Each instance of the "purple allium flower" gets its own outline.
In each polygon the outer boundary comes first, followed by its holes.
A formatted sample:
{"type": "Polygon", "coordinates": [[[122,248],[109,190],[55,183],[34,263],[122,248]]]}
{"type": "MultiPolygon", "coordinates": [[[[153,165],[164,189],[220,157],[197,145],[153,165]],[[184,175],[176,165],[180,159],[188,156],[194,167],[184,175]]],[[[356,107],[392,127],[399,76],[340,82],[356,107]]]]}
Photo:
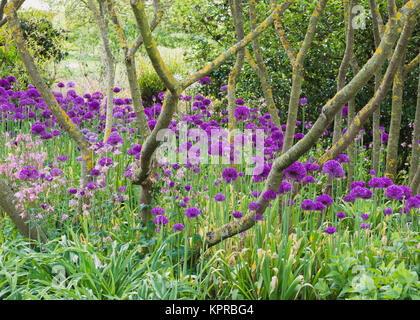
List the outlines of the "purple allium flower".
{"type": "Polygon", "coordinates": [[[78,190],[75,188],[69,188],[68,191],[68,193],[74,195],[72,194],[76,194],[78,190]]]}
{"type": "Polygon", "coordinates": [[[402,200],[404,196],[404,193],[402,188],[396,185],[392,185],[387,188],[386,187],[385,196],[392,199],[402,200]]]}
{"type": "Polygon", "coordinates": [[[381,180],[382,178],[382,182],[384,186],[384,188],[386,188],[392,185],[393,185],[393,184],[392,180],[388,177],[382,177],[381,180]]]}
{"type": "Polygon", "coordinates": [[[155,217],[154,222],[155,224],[160,226],[162,225],[166,225],[168,222],[168,218],[163,215],[159,215],[155,217]]]}
{"type": "Polygon", "coordinates": [[[350,191],[350,195],[354,198],[369,199],[372,197],[372,190],[371,192],[368,188],[360,187],[355,187],[350,191]]]}
{"type": "Polygon", "coordinates": [[[249,108],[245,107],[237,107],[234,112],[234,116],[236,117],[237,121],[246,121],[248,118],[250,114],[250,112],[249,108]]]}
{"type": "Polygon", "coordinates": [[[369,219],[369,214],[365,213],[364,212],[361,216],[362,220],[365,221],[369,219]]]}
{"type": "Polygon", "coordinates": [[[106,143],[110,145],[115,146],[119,144],[123,144],[124,142],[124,140],[116,133],[112,133],[114,134],[111,134],[106,142],[106,143]]]}
{"type": "Polygon", "coordinates": [[[368,184],[370,188],[384,188],[384,184],[382,178],[374,177],[369,180],[368,184]]]}
{"type": "Polygon", "coordinates": [[[416,197],[411,197],[409,198],[408,198],[406,202],[406,206],[410,209],[416,208],[420,208],[420,198],[416,197]]]}
{"type": "Polygon", "coordinates": [[[349,163],[349,157],[345,154],[339,154],[336,158],[336,159],[340,164],[343,163],[349,163]]]}
{"type": "Polygon", "coordinates": [[[45,131],[45,127],[42,123],[38,122],[34,122],[36,123],[33,123],[31,129],[31,133],[34,135],[40,135],[44,133],[45,131]]]}
{"type": "Polygon", "coordinates": [[[249,210],[254,211],[258,211],[260,208],[260,206],[258,202],[251,202],[249,205],[249,210]]]}
{"type": "Polygon", "coordinates": [[[350,185],[351,190],[352,189],[353,189],[357,187],[366,187],[366,183],[363,181],[356,181],[354,182],[350,185]]]}
{"type": "Polygon", "coordinates": [[[346,214],[345,213],[340,211],[340,213],[339,211],[336,215],[338,219],[342,219],[346,217],[346,214]]]}
{"type": "Polygon", "coordinates": [[[180,232],[184,230],[184,225],[180,223],[178,223],[173,226],[173,230],[176,231],[180,232]]]}
{"type": "Polygon", "coordinates": [[[99,176],[100,174],[100,170],[99,170],[95,168],[91,170],[91,176],[99,176]]]}
{"type": "Polygon", "coordinates": [[[114,87],[113,90],[114,93],[117,93],[121,91],[122,90],[118,87],[114,87]]]}
{"type": "Polygon", "coordinates": [[[342,117],[344,118],[348,116],[348,106],[343,106],[342,113],[342,117]]]}
{"type": "Polygon", "coordinates": [[[325,205],[325,206],[329,206],[333,203],[333,199],[327,194],[323,194],[323,195],[318,196],[316,201],[321,203],[325,205]]]}
{"type": "Polygon", "coordinates": [[[375,176],[376,174],[375,169],[374,171],[373,169],[369,171],[369,173],[371,176],[375,176]]]}
{"type": "Polygon", "coordinates": [[[301,140],[305,135],[302,133],[297,133],[294,135],[294,139],[297,141],[301,140]]]}
{"type": "Polygon", "coordinates": [[[344,196],[343,199],[345,202],[349,202],[354,203],[355,199],[351,194],[344,196]]]}
{"type": "Polygon", "coordinates": [[[290,183],[286,181],[282,181],[280,186],[277,192],[277,194],[281,195],[290,191],[291,191],[291,187],[292,188],[290,183]]]}
{"type": "Polygon", "coordinates": [[[191,190],[191,186],[187,185],[184,187],[187,192],[191,190]]]}
{"type": "Polygon", "coordinates": [[[226,85],[225,85],[221,87],[220,90],[221,91],[223,92],[228,90],[228,86],[226,85]]]}
{"type": "Polygon", "coordinates": [[[345,174],[339,162],[334,160],[330,160],[326,162],[323,167],[323,172],[325,173],[333,178],[340,178],[344,177],[345,174]]]}
{"type": "Polygon", "coordinates": [[[237,99],[235,102],[236,105],[240,105],[241,106],[245,104],[245,101],[241,99],[237,99]]]}
{"type": "Polygon", "coordinates": [[[210,77],[206,77],[208,76],[204,77],[198,80],[198,83],[202,85],[206,85],[210,84],[211,81],[210,77]]]}
{"type": "Polygon", "coordinates": [[[336,228],[332,226],[328,226],[325,230],[325,232],[331,235],[335,233],[336,232],[336,228]]]}
{"type": "Polygon", "coordinates": [[[197,208],[193,207],[186,209],[185,215],[190,219],[196,218],[197,216],[201,214],[200,210],[197,208]]]}
{"type": "Polygon", "coordinates": [[[97,186],[95,182],[90,182],[86,185],[87,189],[91,190],[94,190],[97,186]]]}
{"type": "Polygon", "coordinates": [[[307,98],[303,97],[301,98],[300,99],[300,104],[302,107],[306,106],[307,102],[308,102],[307,98]]]}
{"type": "Polygon", "coordinates": [[[238,211],[234,211],[236,212],[233,212],[233,216],[235,219],[239,219],[243,216],[242,212],[238,211]]]}
{"type": "Polygon", "coordinates": [[[163,215],[165,214],[165,210],[163,208],[159,207],[154,207],[151,211],[152,215],[163,215]]]}
{"type": "Polygon", "coordinates": [[[307,176],[305,176],[302,181],[305,184],[311,183],[315,183],[316,182],[314,177],[309,175],[307,176]]]}
{"type": "Polygon", "coordinates": [[[322,211],[326,208],[325,205],[320,202],[315,202],[313,208],[314,211],[322,211]]]}
{"type": "Polygon", "coordinates": [[[30,165],[28,165],[21,170],[19,174],[19,179],[22,180],[38,180],[39,178],[39,173],[36,169],[36,168],[30,165]]]}
{"type": "Polygon", "coordinates": [[[62,156],[58,156],[57,159],[58,161],[62,162],[66,162],[68,159],[68,157],[64,155],[60,155],[62,156]]]}
{"type": "Polygon", "coordinates": [[[65,86],[65,84],[61,82],[60,82],[56,85],[60,88],[66,87],[65,86]]]}
{"type": "Polygon", "coordinates": [[[309,162],[306,162],[304,165],[305,168],[308,172],[315,171],[319,170],[319,165],[309,162]]]}
{"type": "Polygon", "coordinates": [[[107,167],[112,165],[113,163],[112,159],[108,158],[105,157],[105,158],[100,159],[99,161],[99,165],[103,167],[106,166],[107,166],[107,167]]]}
{"type": "Polygon", "coordinates": [[[401,185],[400,187],[403,191],[405,199],[407,199],[411,197],[412,191],[410,188],[404,185],[401,185]]]}
{"type": "Polygon", "coordinates": [[[309,199],[306,199],[302,201],[301,205],[301,209],[305,211],[312,211],[314,207],[315,203],[314,201],[309,199]]]}
{"type": "Polygon", "coordinates": [[[271,190],[268,190],[264,192],[262,197],[263,197],[264,200],[267,201],[275,200],[277,195],[276,192],[275,192],[271,190]]]}
{"type": "Polygon", "coordinates": [[[257,213],[252,216],[254,221],[262,221],[264,220],[264,216],[261,214],[257,213]]]}
{"type": "Polygon", "coordinates": [[[306,170],[304,166],[301,162],[295,161],[297,162],[295,162],[287,168],[285,169],[284,174],[285,178],[294,181],[300,181],[304,178],[306,174],[306,170]]]}
{"type": "Polygon", "coordinates": [[[220,202],[226,201],[225,200],[226,198],[224,194],[220,193],[216,194],[214,197],[215,201],[220,202]]]}
{"type": "Polygon", "coordinates": [[[383,211],[383,212],[385,215],[389,215],[392,214],[392,208],[385,208],[383,211]]]}
{"type": "Polygon", "coordinates": [[[127,187],[125,186],[121,186],[116,190],[120,193],[125,193],[127,191],[127,187]]]}
{"type": "Polygon", "coordinates": [[[225,168],[222,173],[222,176],[224,180],[228,183],[237,179],[238,175],[237,170],[234,168],[225,168]]]}
{"type": "Polygon", "coordinates": [[[50,173],[52,177],[61,176],[63,174],[62,170],[57,168],[53,168],[55,169],[52,169],[50,173]]]}

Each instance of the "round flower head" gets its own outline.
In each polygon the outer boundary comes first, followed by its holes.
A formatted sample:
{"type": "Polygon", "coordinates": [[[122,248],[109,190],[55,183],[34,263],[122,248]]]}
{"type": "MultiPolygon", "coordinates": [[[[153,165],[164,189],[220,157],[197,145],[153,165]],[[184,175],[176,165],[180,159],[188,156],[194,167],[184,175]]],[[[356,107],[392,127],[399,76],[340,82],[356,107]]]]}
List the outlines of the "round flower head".
{"type": "Polygon", "coordinates": [[[350,191],[350,195],[354,198],[369,199],[372,197],[372,190],[371,192],[368,188],[360,187],[355,187],[350,191]]]}
{"type": "Polygon", "coordinates": [[[294,181],[300,181],[304,178],[306,174],[306,170],[301,162],[295,161],[297,162],[295,162],[287,168],[285,169],[284,174],[285,178],[294,181]]]}
{"type": "Polygon", "coordinates": [[[245,101],[241,99],[238,99],[235,101],[236,105],[244,105],[245,103],[245,101]]]}
{"type": "Polygon", "coordinates": [[[237,107],[234,112],[234,116],[236,117],[237,121],[246,121],[248,118],[250,114],[250,112],[249,108],[245,107],[237,107]]]}
{"type": "Polygon", "coordinates": [[[249,205],[249,210],[254,211],[258,211],[260,208],[260,206],[258,202],[251,202],[249,205]]]}
{"type": "Polygon", "coordinates": [[[290,191],[291,191],[291,187],[292,188],[290,183],[286,181],[282,181],[280,186],[277,192],[277,194],[281,195],[290,191]]]}
{"type": "Polygon", "coordinates": [[[61,162],[66,162],[68,159],[68,157],[64,155],[60,156],[59,157],[58,155],[57,160],[61,162]]]}
{"type": "Polygon", "coordinates": [[[392,214],[392,208],[385,208],[383,212],[385,214],[383,215],[388,215],[392,214]]]}
{"type": "Polygon", "coordinates": [[[267,201],[275,200],[277,195],[276,192],[275,192],[271,190],[268,190],[263,193],[263,198],[266,202],[267,201]]]}
{"type": "Polygon", "coordinates": [[[198,80],[199,84],[203,85],[207,85],[210,84],[211,80],[210,78],[206,76],[207,77],[204,77],[198,80]]]}
{"type": "Polygon", "coordinates": [[[349,163],[349,159],[347,155],[345,154],[339,154],[336,158],[336,160],[340,163],[349,163]]]}
{"type": "Polygon", "coordinates": [[[309,175],[307,176],[305,176],[302,181],[302,182],[306,184],[310,183],[314,183],[316,182],[314,177],[309,175]]]}
{"type": "Polygon", "coordinates": [[[35,122],[34,124],[33,122],[31,129],[31,133],[34,135],[40,135],[44,133],[46,129],[45,130],[45,126],[41,123],[39,122],[35,122]]]}
{"type": "Polygon", "coordinates": [[[362,220],[365,221],[369,219],[369,214],[365,213],[361,215],[362,220]]]}
{"type": "Polygon", "coordinates": [[[75,188],[69,188],[68,191],[68,193],[72,195],[76,194],[78,190],[75,188]]]}
{"type": "Polygon", "coordinates": [[[354,182],[350,185],[351,190],[352,189],[354,189],[356,187],[366,187],[366,183],[363,181],[356,181],[354,182]]]}
{"type": "Polygon", "coordinates": [[[325,231],[326,233],[330,234],[330,235],[335,233],[336,232],[336,228],[332,226],[330,226],[326,228],[325,231]]]}
{"type": "Polygon", "coordinates": [[[326,206],[330,206],[333,202],[333,200],[328,194],[324,194],[317,197],[317,202],[319,202],[325,205],[326,206]]]}
{"type": "Polygon", "coordinates": [[[338,219],[342,219],[346,217],[346,214],[343,212],[338,212],[336,215],[338,219]]]}
{"type": "Polygon", "coordinates": [[[370,228],[370,224],[368,223],[361,223],[360,228],[363,229],[369,229],[370,228]]]}
{"type": "Polygon", "coordinates": [[[180,223],[178,223],[174,225],[173,228],[174,231],[178,231],[179,232],[184,230],[184,225],[180,223]]]}
{"type": "Polygon", "coordinates": [[[314,203],[314,201],[309,199],[306,199],[302,201],[301,205],[301,209],[305,211],[310,211],[314,210],[315,201],[314,203]]]}
{"type": "Polygon", "coordinates": [[[315,202],[313,208],[314,211],[322,211],[326,208],[325,205],[320,202],[315,202]]]}
{"type": "Polygon", "coordinates": [[[368,184],[370,188],[384,188],[384,184],[382,178],[374,177],[369,180],[368,184]]]}
{"type": "Polygon", "coordinates": [[[186,209],[185,215],[190,219],[196,218],[197,216],[201,214],[200,210],[197,208],[193,207],[186,209]]]}
{"type": "Polygon", "coordinates": [[[396,185],[392,185],[388,187],[385,192],[385,196],[392,199],[402,200],[404,196],[404,193],[402,188],[396,185]]]}
{"type": "Polygon", "coordinates": [[[224,194],[220,193],[216,194],[214,197],[215,201],[220,202],[226,201],[225,200],[226,198],[224,194]]]}
{"type": "Polygon", "coordinates": [[[234,211],[236,212],[233,212],[233,217],[237,219],[239,219],[243,216],[242,212],[238,211],[234,211]]]}
{"type": "Polygon", "coordinates": [[[343,200],[348,203],[351,202],[349,203],[354,203],[355,199],[352,195],[349,195],[351,194],[345,196],[344,195],[343,200]]]}
{"type": "Polygon", "coordinates": [[[333,178],[340,178],[344,177],[345,174],[339,162],[334,160],[330,160],[326,162],[323,167],[323,172],[325,173],[333,178]]]}
{"type": "Polygon", "coordinates": [[[119,144],[123,144],[124,142],[124,140],[116,133],[112,133],[114,134],[111,134],[106,142],[106,143],[110,145],[115,146],[119,144]]]}
{"type": "Polygon", "coordinates": [[[165,213],[164,209],[160,207],[156,207],[151,210],[152,215],[164,215],[165,213]]]}
{"type": "Polygon", "coordinates": [[[225,168],[222,173],[222,176],[224,180],[228,183],[237,179],[238,175],[237,170],[234,168],[225,168]]]}

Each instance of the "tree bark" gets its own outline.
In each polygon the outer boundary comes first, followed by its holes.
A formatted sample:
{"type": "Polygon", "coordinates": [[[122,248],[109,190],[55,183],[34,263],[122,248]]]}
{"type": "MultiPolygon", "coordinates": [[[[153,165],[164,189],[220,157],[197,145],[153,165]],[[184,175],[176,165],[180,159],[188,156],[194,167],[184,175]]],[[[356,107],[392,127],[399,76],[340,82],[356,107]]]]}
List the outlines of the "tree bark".
{"type": "Polygon", "coordinates": [[[25,216],[23,217],[15,210],[17,201],[12,191],[8,186],[6,181],[0,178],[0,207],[11,219],[18,229],[22,235],[26,238],[44,243],[48,241],[47,237],[43,230],[35,222],[31,221],[30,217],[25,216]]]}

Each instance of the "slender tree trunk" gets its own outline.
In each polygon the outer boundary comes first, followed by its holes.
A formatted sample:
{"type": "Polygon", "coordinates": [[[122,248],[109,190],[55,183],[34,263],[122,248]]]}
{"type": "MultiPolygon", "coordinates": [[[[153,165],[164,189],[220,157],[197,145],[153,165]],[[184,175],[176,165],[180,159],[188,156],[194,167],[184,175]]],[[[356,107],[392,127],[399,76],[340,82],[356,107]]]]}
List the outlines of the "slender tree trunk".
{"type": "Polygon", "coordinates": [[[299,105],[299,101],[300,97],[303,80],[303,66],[304,60],[314,37],[317,24],[325,7],[327,0],[319,0],[310,19],[306,35],[304,40],[293,64],[292,86],[289,101],[287,125],[282,152],[285,153],[293,144],[299,105]]]}
{"type": "MultiPolygon", "coordinates": [[[[235,127],[236,121],[234,114],[235,109],[236,105],[235,100],[236,102],[236,87],[240,74],[243,65],[245,53],[243,48],[238,51],[235,64],[230,73],[228,79],[228,99],[229,121],[228,126],[229,132],[230,134],[235,127]]],[[[242,6],[242,0],[230,0],[231,10],[233,18],[237,40],[240,41],[244,38],[243,17],[242,6]]],[[[230,136],[230,143],[233,143],[233,136],[230,136]]]]}
{"type": "Polygon", "coordinates": [[[93,14],[100,31],[104,49],[104,57],[106,73],[107,77],[106,88],[107,95],[106,96],[106,108],[103,109],[106,110],[106,117],[105,132],[103,141],[106,142],[111,134],[111,130],[113,121],[113,91],[115,79],[115,67],[114,58],[111,51],[110,47],[109,38],[109,29],[108,24],[106,20],[105,13],[105,0],[97,0],[99,7],[99,11],[92,0],[88,0],[88,5],[93,14]]]}
{"type": "Polygon", "coordinates": [[[420,67],[419,69],[418,89],[417,96],[417,101],[415,117],[414,124],[412,144],[412,153],[410,162],[409,183],[413,181],[418,166],[419,168],[420,152],[420,97],[420,67]]]}
{"type": "MultiPolygon", "coordinates": [[[[401,125],[403,96],[404,80],[403,65],[404,67],[404,60],[402,60],[399,66],[398,66],[394,80],[392,94],[392,106],[390,126],[388,144],[387,148],[386,163],[386,170],[385,175],[391,179],[395,182],[396,174],[398,163],[398,152],[400,136],[401,125]]],[[[405,58],[405,52],[402,57],[405,58]]]]}

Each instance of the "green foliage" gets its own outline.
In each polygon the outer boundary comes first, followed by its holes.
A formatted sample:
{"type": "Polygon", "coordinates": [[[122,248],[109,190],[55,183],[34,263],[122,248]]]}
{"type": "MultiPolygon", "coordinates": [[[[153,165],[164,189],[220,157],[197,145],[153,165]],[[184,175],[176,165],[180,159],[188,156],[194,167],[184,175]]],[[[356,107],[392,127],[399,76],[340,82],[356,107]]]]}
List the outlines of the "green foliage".
{"type": "MultiPolygon", "coordinates": [[[[24,37],[32,55],[42,75],[48,83],[52,83],[55,79],[54,64],[63,60],[67,54],[66,44],[67,36],[64,30],[56,27],[50,22],[51,18],[49,14],[38,10],[29,10],[20,12],[21,22],[21,27],[23,31],[24,37]]],[[[30,82],[26,73],[18,51],[14,43],[11,35],[6,25],[0,32],[0,73],[2,77],[12,74],[18,77],[21,85],[26,85],[30,82]]]]}
{"type": "MultiPolygon", "coordinates": [[[[140,56],[139,71],[138,83],[142,94],[142,98],[147,106],[151,105],[157,98],[158,94],[166,89],[164,83],[160,79],[153,67],[149,59],[142,56],[140,56]]],[[[176,77],[181,78],[186,72],[186,67],[181,55],[180,51],[172,50],[161,50],[162,56],[164,62],[168,68],[176,77]]]]}

